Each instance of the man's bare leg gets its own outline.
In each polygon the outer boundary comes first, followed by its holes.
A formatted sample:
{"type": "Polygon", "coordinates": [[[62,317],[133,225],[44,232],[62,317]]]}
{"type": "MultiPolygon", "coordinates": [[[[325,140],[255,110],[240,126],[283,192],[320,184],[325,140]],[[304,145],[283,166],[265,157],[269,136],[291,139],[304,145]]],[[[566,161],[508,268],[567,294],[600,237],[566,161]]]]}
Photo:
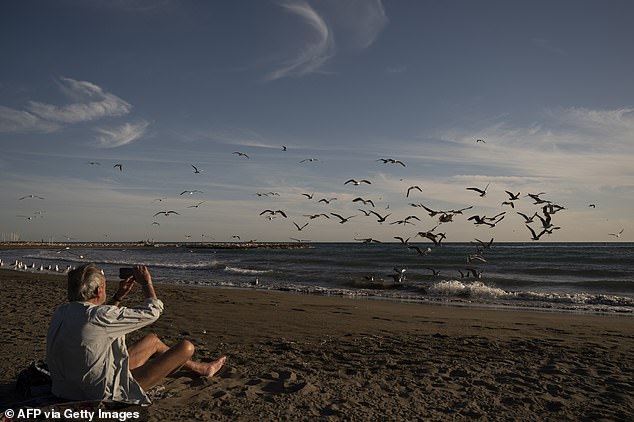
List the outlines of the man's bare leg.
{"type": "Polygon", "coordinates": [[[190,359],[193,354],[195,349],[192,343],[185,340],[170,348],[166,345],[155,335],[152,334],[145,337],[141,340],[133,345],[128,349],[130,361],[130,369],[135,379],[146,390],[157,384],[162,379],[166,376],[182,367],[192,371],[203,376],[213,376],[223,365],[228,357],[224,356],[217,360],[212,362],[195,362],[190,359]],[[160,355],[148,363],[149,358],[155,354],[160,355]]]}

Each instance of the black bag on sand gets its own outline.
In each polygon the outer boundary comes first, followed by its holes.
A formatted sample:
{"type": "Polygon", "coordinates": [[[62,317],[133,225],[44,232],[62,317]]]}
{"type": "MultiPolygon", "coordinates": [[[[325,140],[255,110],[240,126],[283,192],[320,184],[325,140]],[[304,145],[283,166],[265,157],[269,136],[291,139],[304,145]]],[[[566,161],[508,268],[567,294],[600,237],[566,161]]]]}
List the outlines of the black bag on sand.
{"type": "Polygon", "coordinates": [[[18,374],[16,385],[16,389],[18,394],[23,397],[34,397],[51,393],[52,382],[48,368],[48,366],[45,361],[40,360],[33,362],[25,369],[18,374]]]}

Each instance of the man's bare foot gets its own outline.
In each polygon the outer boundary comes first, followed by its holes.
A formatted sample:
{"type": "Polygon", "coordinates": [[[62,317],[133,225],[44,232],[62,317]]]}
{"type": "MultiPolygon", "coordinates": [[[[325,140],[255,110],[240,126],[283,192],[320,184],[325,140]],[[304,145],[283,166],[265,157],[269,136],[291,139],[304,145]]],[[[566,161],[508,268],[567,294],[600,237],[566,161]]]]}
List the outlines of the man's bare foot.
{"type": "Polygon", "coordinates": [[[202,376],[210,377],[217,373],[222,367],[225,363],[227,359],[227,356],[224,356],[219,359],[215,361],[211,362],[191,362],[194,364],[192,370],[202,376]]]}

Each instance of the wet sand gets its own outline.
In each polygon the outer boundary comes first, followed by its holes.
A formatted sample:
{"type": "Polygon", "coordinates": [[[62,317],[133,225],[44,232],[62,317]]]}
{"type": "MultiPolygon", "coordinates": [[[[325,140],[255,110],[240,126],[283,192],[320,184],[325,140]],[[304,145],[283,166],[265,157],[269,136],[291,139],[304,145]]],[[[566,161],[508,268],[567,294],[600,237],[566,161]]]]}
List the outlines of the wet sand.
{"type": "MultiPolygon", "coordinates": [[[[396,303],[382,301],[312,296],[257,290],[214,289],[157,284],[157,293],[167,307],[158,322],[128,337],[129,343],[152,331],[169,343],[188,338],[198,347],[194,358],[209,361],[227,353],[230,362],[220,375],[206,379],[179,372],[164,380],[163,398],[156,400],[142,419],[153,420],[449,420],[634,420],[634,319],[630,316],[581,315],[568,313],[518,311],[396,303]]],[[[45,358],[46,327],[56,306],[66,300],[66,276],[0,271],[0,276],[0,328],[3,339],[0,360],[0,395],[4,404],[18,401],[13,392],[16,374],[31,361],[45,358]]],[[[140,289],[123,304],[129,306],[142,302],[140,289]]],[[[107,287],[114,292],[117,282],[112,279],[107,287]]]]}

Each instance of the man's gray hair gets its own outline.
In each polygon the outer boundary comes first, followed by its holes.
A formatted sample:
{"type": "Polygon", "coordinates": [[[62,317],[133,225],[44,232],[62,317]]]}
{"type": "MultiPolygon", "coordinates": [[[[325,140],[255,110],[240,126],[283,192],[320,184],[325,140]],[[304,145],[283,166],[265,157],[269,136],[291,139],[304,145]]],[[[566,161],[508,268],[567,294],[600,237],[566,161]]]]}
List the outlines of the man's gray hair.
{"type": "Polygon", "coordinates": [[[89,263],[69,272],[68,275],[68,301],[87,301],[95,297],[97,288],[106,280],[102,270],[97,267],[94,263],[89,263]]]}

